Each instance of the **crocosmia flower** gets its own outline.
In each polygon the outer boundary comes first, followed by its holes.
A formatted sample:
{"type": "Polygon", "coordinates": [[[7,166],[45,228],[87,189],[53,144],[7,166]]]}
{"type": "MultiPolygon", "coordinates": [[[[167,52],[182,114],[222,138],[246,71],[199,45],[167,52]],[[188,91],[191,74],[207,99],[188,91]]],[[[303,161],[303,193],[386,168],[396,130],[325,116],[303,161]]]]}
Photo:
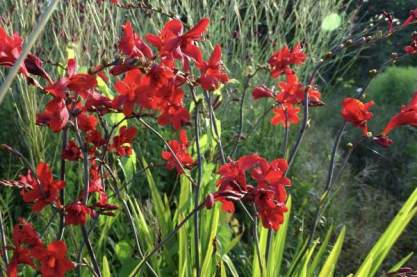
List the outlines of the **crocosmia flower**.
{"type": "Polygon", "coordinates": [[[413,9],[415,10],[411,10],[410,13],[409,17],[403,22],[402,26],[405,27],[414,22],[417,20],[417,9],[413,9]]]}
{"type": "Polygon", "coordinates": [[[367,122],[372,119],[373,115],[369,110],[374,104],[373,100],[367,103],[364,103],[357,99],[353,98],[345,98],[342,104],[341,114],[346,121],[352,123],[356,127],[361,129],[364,136],[368,136],[368,129],[367,122]]]}
{"type": "Polygon", "coordinates": [[[270,66],[271,70],[271,74],[273,78],[276,78],[283,74],[293,74],[293,72],[289,65],[295,65],[304,63],[305,59],[306,59],[306,55],[303,51],[300,43],[297,43],[292,50],[287,47],[289,46],[285,46],[273,54],[270,58],[268,62],[270,66]]]}
{"type": "Polygon", "coordinates": [[[183,128],[179,131],[179,140],[172,140],[168,142],[168,144],[174,153],[174,154],[169,151],[162,151],[161,156],[166,162],[166,168],[169,170],[176,169],[178,174],[184,173],[182,167],[190,169],[193,165],[194,161],[191,156],[187,151],[189,144],[186,134],[186,132],[183,128]],[[177,161],[177,159],[181,163],[181,166],[177,161]]]}
{"type": "Polygon", "coordinates": [[[157,48],[162,58],[171,59],[176,59],[181,61],[186,71],[189,71],[189,61],[192,60],[196,62],[202,62],[202,54],[200,49],[195,44],[195,42],[200,41],[207,28],[209,22],[209,18],[203,18],[192,28],[187,32],[183,34],[183,25],[181,21],[177,19],[173,19],[167,22],[158,35],[150,34],[146,34],[146,40],[157,48]]]}
{"type": "Polygon", "coordinates": [[[133,127],[127,128],[126,126],[122,126],[119,131],[119,135],[114,137],[113,139],[113,143],[110,145],[110,149],[115,151],[119,156],[128,156],[132,154],[132,148],[131,144],[137,133],[137,129],[133,127]]]}
{"type": "Polygon", "coordinates": [[[54,132],[58,132],[64,129],[69,119],[69,112],[66,105],[65,100],[62,98],[56,97],[47,103],[44,111],[36,115],[36,124],[41,125],[48,125],[50,129],[54,132]]]}
{"type": "Polygon", "coordinates": [[[64,277],[66,272],[70,271],[75,267],[73,263],[67,258],[67,247],[64,241],[59,240],[51,243],[42,251],[39,251],[33,254],[40,262],[40,271],[43,277],[64,277]]]}
{"type": "Polygon", "coordinates": [[[212,54],[207,62],[203,61],[203,62],[197,65],[201,72],[201,76],[198,81],[203,89],[207,91],[212,91],[217,89],[220,85],[225,83],[229,80],[228,76],[224,71],[222,67],[221,60],[221,49],[220,45],[216,45],[214,49],[212,54]]]}
{"type": "Polygon", "coordinates": [[[21,195],[23,199],[26,203],[32,203],[32,212],[40,212],[43,208],[49,204],[54,204],[60,207],[59,198],[59,191],[64,188],[65,184],[63,180],[55,180],[49,167],[47,163],[42,162],[37,166],[36,173],[38,179],[40,180],[37,180],[33,177],[31,172],[29,171],[27,175],[20,178],[20,182],[25,183],[27,187],[31,187],[31,189],[26,189],[21,191],[21,195]]]}
{"type": "Polygon", "coordinates": [[[376,137],[376,142],[385,147],[387,147],[394,142],[388,138],[389,133],[393,131],[395,128],[406,125],[417,127],[417,92],[415,92],[410,102],[406,106],[401,107],[400,112],[394,115],[390,120],[384,129],[381,133],[380,136],[376,137]]]}
{"type": "Polygon", "coordinates": [[[82,225],[86,223],[88,216],[92,215],[92,210],[79,201],[78,202],[72,203],[65,206],[65,224],[68,225],[82,225]]]}
{"type": "Polygon", "coordinates": [[[255,87],[252,93],[252,95],[255,100],[257,100],[261,98],[271,98],[274,96],[273,91],[265,86],[258,86],[256,87],[255,87]]]}
{"type": "Polygon", "coordinates": [[[273,109],[274,114],[271,120],[272,125],[281,125],[285,128],[287,128],[292,124],[298,124],[299,120],[299,118],[298,114],[300,110],[300,108],[295,106],[291,104],[282,104],[278,107],[273,109]]]}
{"type": "Polygon", "coordinates": [[[123,30],[123,35],[119,43],[119,49],[126,55],[132,58],[139,57],[139,58],[144,57],[149,59],[153,57],[152,49],[142,41],[138,34],[137,35],[134,31],[131,23],[132,22],[128,21],[122,26],[123,30]]]}
{"type": "Polygon", "coordinates": [[[214,193],[209,195],[205,202],[206,208],[211,208],[217,200],[222,203],[222,209],[226,212],[234,212],[235,208],[235,202],[240,200],[254,203],[257,211],[265,228],[277,230],[283,221],[284,214],[287,210],[285,203],[287,196],[285,187],[291,184],[290,180],[285,176],[288,166],[286,159],[279,159],[269,162],[257,154],[243,156],[236,161],[230,161],[220,167],[218,173],[220,176],[216,184],[219,189],[214,193]],[[256,185],[250,184],[249,175],[256,185]]]}

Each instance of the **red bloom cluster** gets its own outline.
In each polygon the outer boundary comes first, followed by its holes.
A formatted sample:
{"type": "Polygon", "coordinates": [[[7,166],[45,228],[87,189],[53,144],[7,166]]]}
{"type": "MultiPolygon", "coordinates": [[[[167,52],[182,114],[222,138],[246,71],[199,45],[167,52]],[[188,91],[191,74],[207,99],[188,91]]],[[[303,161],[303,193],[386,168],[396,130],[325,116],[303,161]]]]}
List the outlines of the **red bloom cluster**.
{"type": "Polygon", "coordinates": [[[168,142],[168,144],[172,150],[167,151],[163,151],[161,154],[162,158],[166,161],[166,168],[169,170],[176,169],[178,174],[184,173],[181,164],[185,168],[190,168],[194,165],[194,161],[191,156],[188,152],[187,149],[189,145],[185,130],[181,129],[179,132],[179,140],[172,140],[168,142]],[[179,165],[178,161],[181,163],[179,165]]]}
{"type": "Polygon", "coordinates": [[[271,70],[271,74],[273,78],[277,78],[283,74],[290,75],[294,74],[294,73],[290,66],[295,65],[303,64],[307,57],[303,51],[300,43],[297,43],[292,50],[288,48],[290,47],[285,46],[273,54],[270,58],[268,62],[270,66],[271,70]]]}
{"type": "Polygon", "coordinates": [[[30,223],[25,220],[20,218],[19,223],[14,226],[13,231],[13,256],[7,268],[7,273],[9,277],[17,277],[19,264],[26,264],[41,272],[42,276],[49,277],[64,277],[65,273],[73,269],[74,267],[73,263],[67,258],[67,248],[65,242],[61,241],[55,241],[46,246],[42,242],[38,234],[30,223]]]}
{"type": "Polygon", "coordinates": [[[295,47],[291,50],[286,46],[274,53],[268,62],[270,66],[271,74],[272,78],[277,78],[283,75],[285,76],[285,80],[278,82],[279,91],[275,93],[270,89],[264,86],[255,87],[252,94],[255,100],[262,98],[274,98],[279,107],[273,109],[274,116],[272,117],[271,122],[274,125],[281,125],[285,128],[287,128],[292,124],[297,124],[299,120],[298,114],[300,110],[299,105],[303,103],[306,95],[308,96],[309,106],[321,106],[323,103],[320,98],[321,96],[320,92],[316,89],[310,86],[304,86],[299,80],[297,76],[291,67],[293,65],[303,64],[306,59],[306,54],[302,51],[301,44],[297,43],[295,47]]]}
{"type": "Polygon", "coordinates": [[[28,171],[27,175],[20,177],[20,183],[25,184],[25,189],[21,190],[21,195],[23,199],[26,203],[32,203],[32,212],[39,212],[46,206],[53,203],[56,207],[60,207],[61,203],[59,201],[59,191],[63,189],[65,185],[65,182],[61,180],[54,180],[53,176],[48,164],[42,162],[37,166],[36,173],[36,177],[34,178],[31,171],[28,171]]]}
{"type": "Polygon", "coordinates": [[[386,148],[394,142],[388,137],[389,133],[393,131],[395,128],[406,125],[417,126],[417,92],[415,92],[410,102],[406,106],[401,107],[400,112],[394,115],[387,124],[379,136],[375,138],[376,142],[386,148]]]}
{"type": "Polygon", "coordinates": [[[277,230],[283,222],[283,215],[287,210],[285,203],[287,196],[285,187],[291,185],[291,181],[285,176],[288,165],[286,159],[277,159],[269,162],[257,154],[243,156],[236,161],[231,161],[223,165],[219,169],[220,179],[217,181],[218,191],[211,195],[207,199],[207,205],[209,209],[214,203],[214,201],[219,201],[223,203],[222,208],[227,212],[234,212],[235,208],[234,201],[242,200],[254,203],[261,219],[264,227],[277,230]],[[247,172],[256,185],[255,186],[248,183],[247,172]]]}
{"type": "Polygon", "coordinates": [[[356,127],[361,129],[364,136],[368,136],[368,131],[367,122],[372,119],[373,115],[369,110],[374,104],[373,100],[367,103],[364,103],[357,99],[353,98],[345,98],[342,104],[341,114],[345,120],[351,123],[356,127]]]}

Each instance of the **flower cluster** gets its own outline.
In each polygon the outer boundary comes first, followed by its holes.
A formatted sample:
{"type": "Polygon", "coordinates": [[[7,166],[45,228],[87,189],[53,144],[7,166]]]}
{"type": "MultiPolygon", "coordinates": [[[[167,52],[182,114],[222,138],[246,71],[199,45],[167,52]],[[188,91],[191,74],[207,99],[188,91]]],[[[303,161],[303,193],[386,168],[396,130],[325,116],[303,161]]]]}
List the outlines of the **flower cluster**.
{"type": "Polygon", "coordinates": [[[254,204],[265,228],[269,228],[277,231],[279,227],[283,222],[283,216],[287,209],[285,205],[287,195],[285,187],[291,185],[291,181],[285,176],[288,166],[286,159],[277,159],[269,162],[257,154],[243,156],[236,161],[231,161],[221,166],[218,171],[220,178],[217,182],[218,190],[207,198],[206,204],[209,208],[217,201],[222,202],[222,209],[227,212],[234,212],[235,208],[235,202],[242,200],[246,202],[250,202],[254,204]],[[249,178],[255,183],[251,184],[249,178]]]}
{"type": "Polygon", "coordinates": [[[280,90],[276,93],[265,86],[259,86],[254,89],[252,93],[255,100],[262,98],[273,98],[278,106],[273,109],[274,116],[272,117],[271,122],[274,125],[281,125],[285,128],[287,128],[292,124],[298,124],[299,120],[300,105],[304,102],[306,96],[307,97],[309,106],[317,106],[324,105],[320,98],[321,97],[320,92],[309,84],[308,86],[304,86],[299,80],[291,66],[303,64],[307,57],[303,51],[300,43],[297,43],[292,50],[286,46],[274,53],[270,58],[268,62],[270,69],[272,78],[278,78],[285,75],[285,80],[279,81],[277,85],[280,90]]]}
{"type": "Polygon", "coordinates": [[[67,257],[67,247],[64,241],[59,240],[54,241],[47,245],[44,245],[39,235],[31,224],[24,219],[20,218],[18,223],[14,226],[12,238],[13,244],[13,255],[7,269],[7,273],[9,277],[17,277],[18,269],[19,264],[23,264],[28,265],[41,272],[42,276],[49,277],[64,277],[65,273],[73,269],[74,265],[67,257]]]}
{"type": "Polygon", "coordinates": [[[341,114],[346,121],[361,129],[364,136],[368,136],[368,129],[367,122],[372,119],[373,115],[369,110],[374,104],[373,100],[367,103],[364,103],[357,99],[353,98],[345,98],[342,103],[342,107],[341,114]]]}

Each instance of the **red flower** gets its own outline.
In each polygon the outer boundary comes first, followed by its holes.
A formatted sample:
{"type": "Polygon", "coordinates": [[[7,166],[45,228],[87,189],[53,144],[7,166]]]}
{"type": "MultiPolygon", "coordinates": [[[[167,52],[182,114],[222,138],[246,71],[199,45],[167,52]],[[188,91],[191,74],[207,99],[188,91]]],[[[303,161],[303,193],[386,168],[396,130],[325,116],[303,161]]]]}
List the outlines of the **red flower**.
{"type": "Polygon", "coordinates": [[[413,9],[415,10],[410,10],[410,14],[408,18],[403,22],[402,26],[405,27],[417,20],[417,9],[413,9]]]}
{"type": "Polygon", "coordinates": [[[76,74],[76,63],[75,59],[69,59],[67,62],[67,76],[60,79],[51,85],[46,87],[45,86],[45,91],[50,93],[56,97],[65,98],[67,89],[74,91],[78,95],[86,99],[89,93],[89,91],[97,86],[96,76],[84,73],[80,73],[76,74]]]}
{"type": "Polygon", "coordinates": [[[298,114],[300,110],[301,109],[291,104],[281,104],[280,106],[274,109],[273,110],[274,115],[271,120],[272,125],[281,125],[285,128],[287,128],[292,124],[298,124],[299,120],[298,114]]]}
{"type": "Polygon", "coordinates": [[[382,132],[380,136],[376,138],[377,143],[381,145],[387,147],[394,142],[388,138],[388,134],[394,129],[401,126],[408,125],[413,126],[417,126],[417,90],[413,96],[410,102],[406,106],[401,107],[400,112],[394,115],[390,120],[382,132]]]}
{"type": "Polygon", "coordinates": [[[14,245],[17,246],[24,246],[32,248],[36,246],[40,246],[43,245],[43,244],[39,236],[39,235],[31,224],[24,219],[23,218],[19,218],[18,220],[18,224],[15,225],[13,229],[13,233],[12,237],[14,245]]]}
{"type": "Polygon", "coordinates": [[[78,201],[79,202],[72,203],[65,206],[65,224],[68,225],[82,225],[86,223],[88,216],[92,216],[92,210],[88,207],[78,201]]]}
{"type": "Polygon", "coordinates": [[[412,42],[404,48],[404,50],[407,54],[412,55],[417,55],[417,32],[414,32],[412,35],[412,42]]]}
{"type": "Polygon", "coordinates": [[[114,137],[113,139],[113,143],[110,145],[110,149],[114,150],[119,156],[128,156],[132,154],[132,149],[131,144],[137,133],[137,132],[136,128],[132,127],[128,128],[124,126],[119,129],[119,135],[114,137]]]}
{"type": "Polygon", "coordinates": [[[81,157],[81,151],[77,144],[73,141],[75,140],[70,140],[66,146],[62,153],[62,157],[67,160],[74,161],[79,160],[81,157]]]}
{"type": "Polygon", "coordinates": [[[216,200],[222,203],[222,209],[227,212],[234,212],[234,201],[243,200],[254,203],[265,228],[277,230],[283,221],[283,215],[287,210],[285,203],[287,196],[285,187],[290,185],[291,181],[285,176],[288,166],[287,161],[283,159],[277,159],[269,163],[268,161],[256,154],[243,156],[236,161],[231,161],[221,166],[219,170],[220,179],[217,181],[218,191],[208,196],[205,202],[207,208],[211,208],[216,200]],[[246,175],[249,170],[252,179],[257,182],[256,187],[248,184],[246,175]]]}
{"type": "Polygon", "coordinates": [[[283,187],[278,191],[271,190],[267,188],[263,187],[257,187],[255,195],[255,204],[263,225],[266,228],[272,229],[277,231],[284,220],[284,213],[288,210],[285,205],[286,193],[283,187]],[[281,201],[278,199],[281,198],[281,201]]]}
{"type": "Polygon", "coordinates": [[[58,132],[65,128],[69,118],[69,113],[64,99],[60,98],[53,98],[46,106],[44,112],[37,114],[36,119],[36,124],[40,125],[47,124],[53,132],[58,132]]]}
{"type": "Polygon", "coordinates": [[[10,262],[7,267],[7,276],[17,277],[17,268],[19,264],[26,264],[34,267],[33,258],[33,252],[38,250],[42,248],[43,244],[38,234],[32,225],[22,218],[18,218],[18,224],[15,225],[13,229],[13,233],[12,237],[14,246],[13,252],[13,256],[10,262]]]}
{"type": "Polygon", "coordinates": [[[119,49],[126,55],[132,58],[139,57],[139,58],[144,57],[150,59],[154,56],[153,55],[151,48],[142,41],[138,34],[137,35],[134,31],[131,23],[132,22],[128,21],[122,26],[123,30],[123,35],[119,43],[119,49]]]}
{"type": "Polygon", "coordinates": [[[273,93],[273,91],[265,86],[257,86],[259,87],[255,87],[252,93],[254,99],[257,100],[261,98],[269,98],[274,96],[273,93]]]}
{"type": "Polygon", "coordinates": [[[64,241],[57,240],[51,243],[42,251],[34,253],[34,255],[40,262],[40,271],[43,277],[64,277],[66,272],[70,271],[74,268],[74,264],[67,258],[67,247],[64,241]]]}
{"type": "Polygon", "coordinates": [[[203,89],[207,91],[211,91],[215,90],[219,88],[220,84],[225,84],[229,79],[227,74],[223,70],[221,62],[221,45],[216,45],[214,49],[212,54],[207,62],[203,61],[202,63],[198,63],[197,65],[200,69],[201,75],[198,81],[203,89]]]}
{"type": "Polygon", "coordinates": [[[279,103],[287,103],[296,104],[300,103],[304,100],[305,92],[305,87],[299,82],[298,77],[294,74],[289,74],[288,76],[287,74],[287,79],[278,83],[278,87],[280,88],[280,92],[276,95],[275,100],[279,103]]]}
{"type": "Polygon", "coordinates": [[[180,165],[175,158],[179,159],[178,160],[184,168],[191,168],[194,162],[191,156],[187,151],[189,144],[186,134],[186,131],[183,129],[179,131],[179,140],[172,140],[168,142],[168,144],[174,153],[176,157],[169,151],[162,151],[161,156],[166,162],[166,168],[169,170],[176,169],[178,174],[184,173],[180,165]]]}
{"type": "Polygon", "coordinates": [[[273,54],[270,58],[268,62],[270,66],[272,78],[276,78],[283,74],[293,74],[292,69],[288,66],[292,65],[305,63],[306,55],[303,51],[300,43],[297,43],[291,51],[287,46],[282,48],[273,54]]]}
{"type": "Polygon", "coordinates": [[[93,115],[89,115],[85,112],[83,112],[79,114],[77,118],[78,122],[78,126],[82,131],[86,132],[95,130],[98,122],[97,123],[97,118],[93,115]]]}
{"type": "Polygon", "coordinates": [[[374,104],[373,100],[367,103],[364,103],[357,99],[353,98],[345,98],[342,104],[341,114],[345,120],[351,123],[362,130],[364,136],[368,136],[368,131],[367,122],[372,119],[373,115],[369,110],[374,104]]]}
{"type": "Polygon", "coordinates": [[[93,112],[96,111],[100,113],[100,114],[104,114],[108,112],[111,107],[112,109],[112,102],[108,97],[104,96],[99,93],[95,91],[92,91],[87,97],[87,99],[85,103],[85,110],[93,112]]]}
{"type": "Polygon", "coordinates": [[[188,72],[189,66],[189,60],[193,60],[197,62],[202,62],[202,55],[200,49],[195,44],[196,41],[200,41],[202,39],[202,35],[205,31],[209,23],[209,18],[203,18],[191,29],[187,33],[183,34],[183,25],[181,21],[177,19],[173,19],[167,22],[158,36],[153,34],[147,34],[146,37],[147,41],[153,45],[158,49],[161,56],[170,59],[177,59],[182,61],[184,67],[188,72]]]}
{"type": "Polygon", "coordinates": [[[63,180],[54,180],[50,169],[47,163],[40,162],[37,167],[36,174],[39,180],[34,180],[32,176],[30,170],[26,176],[21,177],[20,181],[33,189],[25,190],[21,191],[21,195],[26,203],[32,203],[32,212],[40,212],[46,205],[51,204],[60,205],[59,200],[59,191],[64,188],[65,184],[63,180]]]}
{"type": "Polygon", "coordinates": [[[235,208],[234,205],[234,201],[241,200],[247,195],[249,190],[253,188],[247,184],[246,175],[246,171],[253,167],[263,159],[260,156],[255,154],[249,155],[243,156],[236,161],[231,161],[223,165],[219,168],[218,172],[221,177],[217,182],[218,190],[214,195],[215,200],[222,202],[222,209],[226,212],[234,212],[235,208]]]}
{"type": "MultiPolygon", "coordinates": [[[[23,42],[22,38],[15,32],[12,36],[8,36],[5,30],[0,27],[0,66],[4,66],[9,67],[13,66],[13,65],[19,57],[22,50],[23,42]]],[[[20,69],[20,72],[27,76],[27,70],[23,64],[20,69]]]]}

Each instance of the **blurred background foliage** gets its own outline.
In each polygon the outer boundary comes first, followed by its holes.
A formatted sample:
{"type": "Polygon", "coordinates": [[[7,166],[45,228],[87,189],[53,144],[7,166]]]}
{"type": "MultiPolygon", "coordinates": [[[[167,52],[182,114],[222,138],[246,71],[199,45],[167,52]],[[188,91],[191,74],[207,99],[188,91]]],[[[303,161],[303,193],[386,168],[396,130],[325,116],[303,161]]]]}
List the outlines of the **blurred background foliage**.
{"type": "MultiPolygon", "coordinates": [[[[208,38],[213,43],[221,42],[229,75],[237,81],[222,90],[222,104],[216,114],[222,121],[222,135],[228,153],[238,131],[239,103],[246,76],[260,63],[266,62],[271,53],[285,44],[292,45],[299,40],[304,44],[309,57],[308,63],[297,72],[304,78],[316,61],[350,34],[368,28],[375,15],[385,10],[392,12],[398,18],[407,18],[409,10],[415,8],[415,0],[372,1],[318,0],[236,0],[230,1],[208,0],[196,1],[152,0],[147,2],[167,13],[176,15],[190,26],[206,15],[211,19],[208,38]],[[323,19],[333,14],[340,16],[340,22],[334,31],[322,30],[323,19]]],[[[338,192],[318,228],[323,235],[331,224],[339,230],[342,224],[347,226],[346,239],[339,263],[338,274],[346,274],[359,266],[365,254],[416,185],[417,169],[417,145],[415,128],[403,128],[392,135],[395,143],[388,151],[365,143],[355,150],[344,172],[337,181],[338,192]]],[[[289,256],[295,251],[299,234],[311,230],[313,215],[324,185],[332,143],[337,129],[343,122],[339,114],[340,103],[343,97],[354,95],[358,89],[364,87],[369,79],[368,71],[377,68],[389,58],[392,52],[400,52],[411,37],[400,32],[385,43],[368,48],[341,54],[325,67],[318,81],[326,106],[312,111],[312,120],[294,166],[289,174],[293,180],[291,191],[293,202],[292,217],[289,230],[288,249],[284,257],[289,256]]],[[[64,64],[68,47],[73,49],[80,64],[86,68],[114,58],[122,24],[128,19],[132,21],[136,31],[141,35],[158,30],[167,20],[166,16],[137,9],[128,10],[112,7],[109,1],[88,0],[84,1],[69,0],[62,2],[33,51],[47,62],[46,67],[58,77],[58,70],[52,64],[64,64]]],[[[20,79],[14,83],[12,91],[0,109],[0,142],[12,145],[24,153],[34,164],[41,160],[55,160],[60,147],[56,137],[34,125],[36,112],[43,106],[44,100],[20,79]]],[[[370,83],[366,100],[375,100],[374,119],[369,126],[372,131],[379,132],[386,122],[417,89],[417,60],[407,59],[396,66],[389,67],[370,83]]],[[[244,104],[244,135],[249,135],[239,148],[238,155],[257,152],[270,159],[281,155],[283,132],[281,128],[272,126],[268,116],[256,126],[257,119],[269,106],[265,100],[255,104],[250,95],[251,88],[257,84],[274,85],[264,71],[251,80],[244,104]]],[[[144,156],[151,165],[156,185],[172,199],[180,192],[178,177],[161,168],[160,150],[164,146],[145,130],[140,129],[140,135],[135,147],[138,157],[144,156]]],[[[43,1],[29,0],[3,0],[0,4],[0,25],[25,37],[34,25],[43,6],[43,1]]],[[[387,263],[387,268],[416,248],[417,223],[415,219],[394,248],[387,263]]],[[[5,220],[10,227],[13,223],[11,219],[29,212],[22,207],[19,194],[0,187],[2,209],[9,207],[5,220]]],[[[144,203],[146,218],[151,218],[149,194],[142,172],[138,171],[130,184],[132,195],[144,203]]],[[[14,157],[2,151],[0,155],[0,179],[14,178],[25,169],[14,157]]],[[[246,276],[250,270],[251,244],[236,245],[231,254],[240,272],[246,276]]],[[[129,231],[117,226],[108,236],[114,240],[130,236],[129,231]]],[[[349,135],[342,141],[342,145],[358,140],[360,133],[349,127],[349,135]]],[[[237,213],[235,221],[228,222],[238,229],[243,218],[237,213]]],[[[68,181],[77,182],[79,169],[75,168],[68,181]]],[[[160,129],[165,138],[173,135],[170,130],[160,129]]],[[[341,147],[339,158],[345,154],[347,147],[341,147]]],[[[4,77],[5,71],[0,71],[0,80],[4,77]]],[[[249,235],[243,241],[252,242],[249,235]]],[[[213,46],[205,43],[207,50],[213,46]]],[[[415,257],[410,264],[417,264],[415,257]]]]}

